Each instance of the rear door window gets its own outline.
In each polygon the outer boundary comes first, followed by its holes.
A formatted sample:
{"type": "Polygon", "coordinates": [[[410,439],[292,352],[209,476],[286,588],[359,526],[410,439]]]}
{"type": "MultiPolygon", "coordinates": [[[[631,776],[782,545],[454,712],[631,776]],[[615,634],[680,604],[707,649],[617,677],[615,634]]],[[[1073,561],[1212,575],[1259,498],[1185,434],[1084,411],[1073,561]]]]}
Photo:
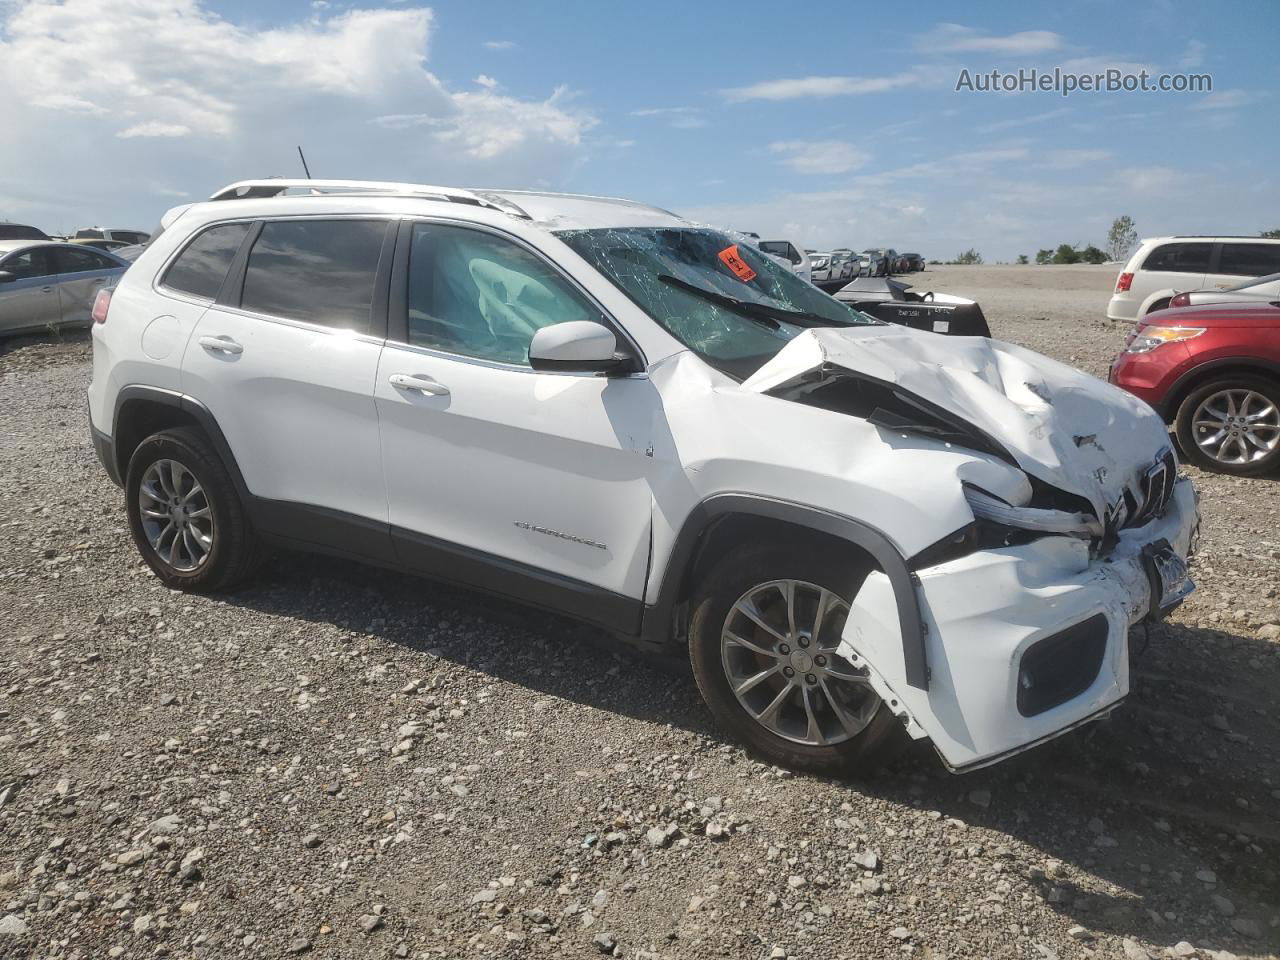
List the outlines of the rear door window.
{"type": "Polygon", "coordinates": [[[364,333],[371,329],[371,310],[382,245],[387,228],[387,221],[309,220],[266,221],[247,259],[241,305],[243,310],[364,333]]]}
{"type": "Polygon", "coordinates": [[[249,223],[231,223],[212,227],[199,234],[169,267],[162,282],[167,288],[204,299],[215,300],[233,259],[250,228],[249,223]]]}
{"type": "Polygon", "coordinates": [[[53,251],[56,269],[59,274],[67,274],[111,269],[120,266],[115,262],[90,250],[85,250],[58,248],[53,251]]]}
{"type": "Polygon", "coordinates": [[[1244,243],[1224,242],[1221,249],[1219,266],[1216,272],[1221,274],[1254,277],[1259,277],[1280,271],[1280,244],[1244,243]]]}
{"type": "Polygon", "coordinates": [[[54,271],[52,263],[46,251],[42,249],[33,249],[14,254],[0,262],[0,269],[13,274],[17,280],[22,280],[53,275],[54,271]]]}
{"type": "Polygon", "coordinates": [[[1194,273],[1205,274],[1208,270],[1212,244],[1207,242],[1181,242],[1164,244],[1157,247],[1147,256],[1142,269],[1148,271],[1194,273]]]}

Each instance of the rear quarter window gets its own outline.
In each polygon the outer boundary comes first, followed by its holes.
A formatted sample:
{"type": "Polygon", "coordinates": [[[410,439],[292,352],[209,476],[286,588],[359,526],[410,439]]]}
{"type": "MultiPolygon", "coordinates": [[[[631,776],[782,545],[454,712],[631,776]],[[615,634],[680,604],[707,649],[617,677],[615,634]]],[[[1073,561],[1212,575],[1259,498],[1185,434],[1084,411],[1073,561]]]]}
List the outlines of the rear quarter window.
{"type": "Polygon", "coordinates": [[[1208,273],[1212,244],[1207,242],[1178,242],[1163,244],[1156,247],[1148,254],[1141,268],[1144,271],[1198,273],[1208,273]]]}
{"type": "Polygon", "coordinates": [[[205,230],[196,236],[170,265],[161,283],[169,289],[200,298],[212,300],[216,298],[233,259],[250,228],[249,223],[234,223],[215,226],[205,230]]]}

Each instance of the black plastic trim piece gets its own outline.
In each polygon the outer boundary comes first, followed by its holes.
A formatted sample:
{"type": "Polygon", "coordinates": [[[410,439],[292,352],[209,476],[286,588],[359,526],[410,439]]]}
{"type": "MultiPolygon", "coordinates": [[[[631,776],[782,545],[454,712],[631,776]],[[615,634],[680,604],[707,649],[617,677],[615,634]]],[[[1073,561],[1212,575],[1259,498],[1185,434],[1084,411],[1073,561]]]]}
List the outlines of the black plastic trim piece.
{"type": "Polygon", "coordinates": [[[127,404],[133,401],[161,404],[177,408],[190,415],[200,425],[223,460],[241,497],[246,503],[251,496],[225,437],[212,414],[202,403],[181,393],[161,388],[142,385],[130,385],[118,391],[113,418],[113,455],[119,476],[124,477],[127,471],[127,462],[121,462],[123,451],[115,448],[114,439],[119,437],[121,416],[127,404]]]}
{"type": "Polygon", "coordinates": [[[101,432],[90,423],[90,431],[95,453],[109,478],[117,486],[122,488],[123,484],[115,458],[112,438],[101,432]]]}
{"type": "Polygon", "coordinates": [[[229,266],[214,302],[218,306],[230,307],[238,309],[241,303],[247,259],[260,234],[263,226],[263,220],[255,220],[249,224],[249,228],[229,266]]]}
{"type": "Polygon", "coordinates": [[[1019,659],[1016,704],[1020,715],[1028,717],[1036,716],[1071,700],[1087,691],[1093,684],[1101,671],[1108,644],[1110,625],[1105,614],[1099,613],[1030,644],[1019,659]]]}
{"type": "Polygon", "coordinates": [[[400,567],[432,579],[456,584],[566,615],[625,636],[636,636],[640,630],[644,601],[617,594],[594,585],[472,548],[393,526],[390,535],[400,567]]]}
{"type": "Polygon", "coordinates": [[[668,560],[656,603],[646,608],[642,626],[642,635],[652,643],[669,643],[674,610],[680,601],[686,575],[701,536],[714,520],[733,513],[781,521],[818,531],[853,543],[869,553],[889,579],[894,592],[901,631],[906,679],[909,685],[926,691],[929,686],[925,626],[912,574],[903,555],[883,533],[855,519],[787,501],[745,494],[724,494],[708,498],[693,509],[680,530],[668,560]]]}

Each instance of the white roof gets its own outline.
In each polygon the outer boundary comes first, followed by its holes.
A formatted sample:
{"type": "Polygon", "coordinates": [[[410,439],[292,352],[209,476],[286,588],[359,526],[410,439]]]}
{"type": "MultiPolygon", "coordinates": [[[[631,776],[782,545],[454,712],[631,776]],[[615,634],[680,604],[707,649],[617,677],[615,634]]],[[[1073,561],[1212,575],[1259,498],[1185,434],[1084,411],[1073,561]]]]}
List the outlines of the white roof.
{"type": "Polygon", "coordinates": [[[287,195],[291,198],[352,196],[399,197],[437,201],[489,209],[552,230],[644,226],[691,226],[691,222],[665,210],[626,199],[520,190],[463,188],[388,181],[263,179],[242,181],[228,185],[213,194],[210,201],[261,199],[287,195]]]}

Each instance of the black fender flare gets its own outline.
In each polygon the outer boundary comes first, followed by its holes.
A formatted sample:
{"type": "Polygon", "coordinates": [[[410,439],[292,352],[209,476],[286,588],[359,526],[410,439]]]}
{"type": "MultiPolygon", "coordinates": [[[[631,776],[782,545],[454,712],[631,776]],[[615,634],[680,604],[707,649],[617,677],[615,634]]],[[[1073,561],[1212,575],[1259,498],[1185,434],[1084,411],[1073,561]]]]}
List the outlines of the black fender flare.
{"type": "Polygon", "coordinates": [[[713,521],[731,513],[780,521],[826,534],[852,543],[869,553],[888,578],[894,592],[901,631],[906,679],[911,686],[927,691],[930,679],[926,645],[927,628],[922,615],[917,590],[918,579],[908,566],[908,561],[884,533],[857,519],[789,501],[748,494],[719,494],[702,501],[689,513],[676,538],[663,573],[656,603],[645,608],[641,634],[650,642],[661,644],[668,640],[674,610],[680,599],[680,592],[700,538],[713,521]]]}
{"type": "MultiPolygon", "coordinates": [[[[113,415],[112,440],[120,436],[120,419],[126,405],[132,401],[139,401],[164,405],[179,409],[193,418],[205,433],[224,463],[243,502],[251,503],[251,495],[246,485],[235,457],[216,419],[206,406],[197,400],[178,391],[137,384],[124,387],[117,393],[113,415]]],[[[113,444],[112,457],[122,482],[129,464],[120,462],[121,451],[115,449],[113,444]]]]}

